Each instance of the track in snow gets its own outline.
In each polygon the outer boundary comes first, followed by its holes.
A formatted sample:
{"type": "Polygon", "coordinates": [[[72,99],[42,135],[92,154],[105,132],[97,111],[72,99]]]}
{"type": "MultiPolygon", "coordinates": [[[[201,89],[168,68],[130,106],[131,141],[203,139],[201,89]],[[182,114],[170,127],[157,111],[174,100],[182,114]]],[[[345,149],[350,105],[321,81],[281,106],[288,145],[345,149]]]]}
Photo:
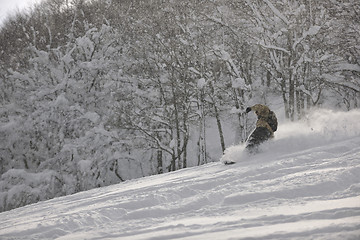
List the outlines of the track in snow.
{"type": "Polygon", "coordinates": [[[351,139],[292,153],[286,153],[269,156],[265,153],[226,167],[220,163],[214,163],[161,175],[147,177],[112,186],[96,189],[27,206],[0,214],[0,239],[182,239],[337,239],[360,239],[360,136],[351,139]]]}

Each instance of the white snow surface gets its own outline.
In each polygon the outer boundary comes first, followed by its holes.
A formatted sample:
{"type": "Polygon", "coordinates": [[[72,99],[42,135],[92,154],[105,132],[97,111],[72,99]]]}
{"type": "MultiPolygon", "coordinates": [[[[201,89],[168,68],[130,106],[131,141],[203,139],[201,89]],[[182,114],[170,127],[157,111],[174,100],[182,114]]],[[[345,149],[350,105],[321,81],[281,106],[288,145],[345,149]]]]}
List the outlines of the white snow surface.
{"type": "Polygon", "coordinates": [[[224,156],[238,163],[227,166],[217,162],[164,174],[127,181],[123,183],[37,203],[9,211],[0,213],[0,239],[184,239],[334,239],[351,240],[360,239],[360,138],[359,109],[344,114],[330,111],[319,111],[309,116],[307,121],[296,123],[280,124],[275,139],[264,145],[260,153],[250,157],[243,153],[244,145],[229,147],[224,156]]]}

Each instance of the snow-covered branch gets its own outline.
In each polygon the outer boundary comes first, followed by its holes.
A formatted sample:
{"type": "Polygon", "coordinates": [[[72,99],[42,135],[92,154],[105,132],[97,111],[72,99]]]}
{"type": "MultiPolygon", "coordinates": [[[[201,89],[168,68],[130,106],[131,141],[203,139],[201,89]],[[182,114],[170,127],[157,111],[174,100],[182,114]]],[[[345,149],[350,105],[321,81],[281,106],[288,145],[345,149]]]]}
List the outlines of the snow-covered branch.
{"type": "Polygon", "coordinates": [[[276,16],[277,16],[287,25],[289,25],[289,21],[284,14],[283,14],[274,6],[270,0],[263,0],[270,8],[276,16]]]}

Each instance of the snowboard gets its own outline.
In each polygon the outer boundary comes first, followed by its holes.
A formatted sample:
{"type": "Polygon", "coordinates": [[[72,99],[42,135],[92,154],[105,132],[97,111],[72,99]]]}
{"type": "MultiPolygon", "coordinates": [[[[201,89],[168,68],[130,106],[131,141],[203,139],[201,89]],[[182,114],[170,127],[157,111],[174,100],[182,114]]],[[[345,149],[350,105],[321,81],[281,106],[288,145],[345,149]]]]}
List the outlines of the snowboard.
{"type": "Polygon", "coordinates": [[[224,162],[224,165],[232,165],[236,163],[237,162],[224,162]]]}

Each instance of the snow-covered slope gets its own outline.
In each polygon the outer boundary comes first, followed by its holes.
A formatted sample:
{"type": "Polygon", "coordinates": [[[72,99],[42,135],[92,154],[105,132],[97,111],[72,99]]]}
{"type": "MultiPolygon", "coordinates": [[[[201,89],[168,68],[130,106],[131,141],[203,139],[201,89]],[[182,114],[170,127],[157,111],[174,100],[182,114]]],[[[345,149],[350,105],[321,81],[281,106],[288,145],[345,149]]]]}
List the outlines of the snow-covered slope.
{"type": "Polygon", "coordinates": [[[359,125],[356,111],[347,116],[336,116],[331,112],[333,121],[329,122],[325,117],[321,126],[308,122],[301,125],[282,125],[275,140],[265,145],[262,153],[251,157],[243,155],[242,146],[230,147],[225,155],[239,162],[226,166],[219,162],[181,170],[175,172],[128,181],[120,184],[93,190],[30,205],[0,214],[0,239],[185,239],[352,239],[360,239],[360,146],[359,125]],[[346,128],[334,128],[334,122],[343,123],[349,121],[346,128]]]}

